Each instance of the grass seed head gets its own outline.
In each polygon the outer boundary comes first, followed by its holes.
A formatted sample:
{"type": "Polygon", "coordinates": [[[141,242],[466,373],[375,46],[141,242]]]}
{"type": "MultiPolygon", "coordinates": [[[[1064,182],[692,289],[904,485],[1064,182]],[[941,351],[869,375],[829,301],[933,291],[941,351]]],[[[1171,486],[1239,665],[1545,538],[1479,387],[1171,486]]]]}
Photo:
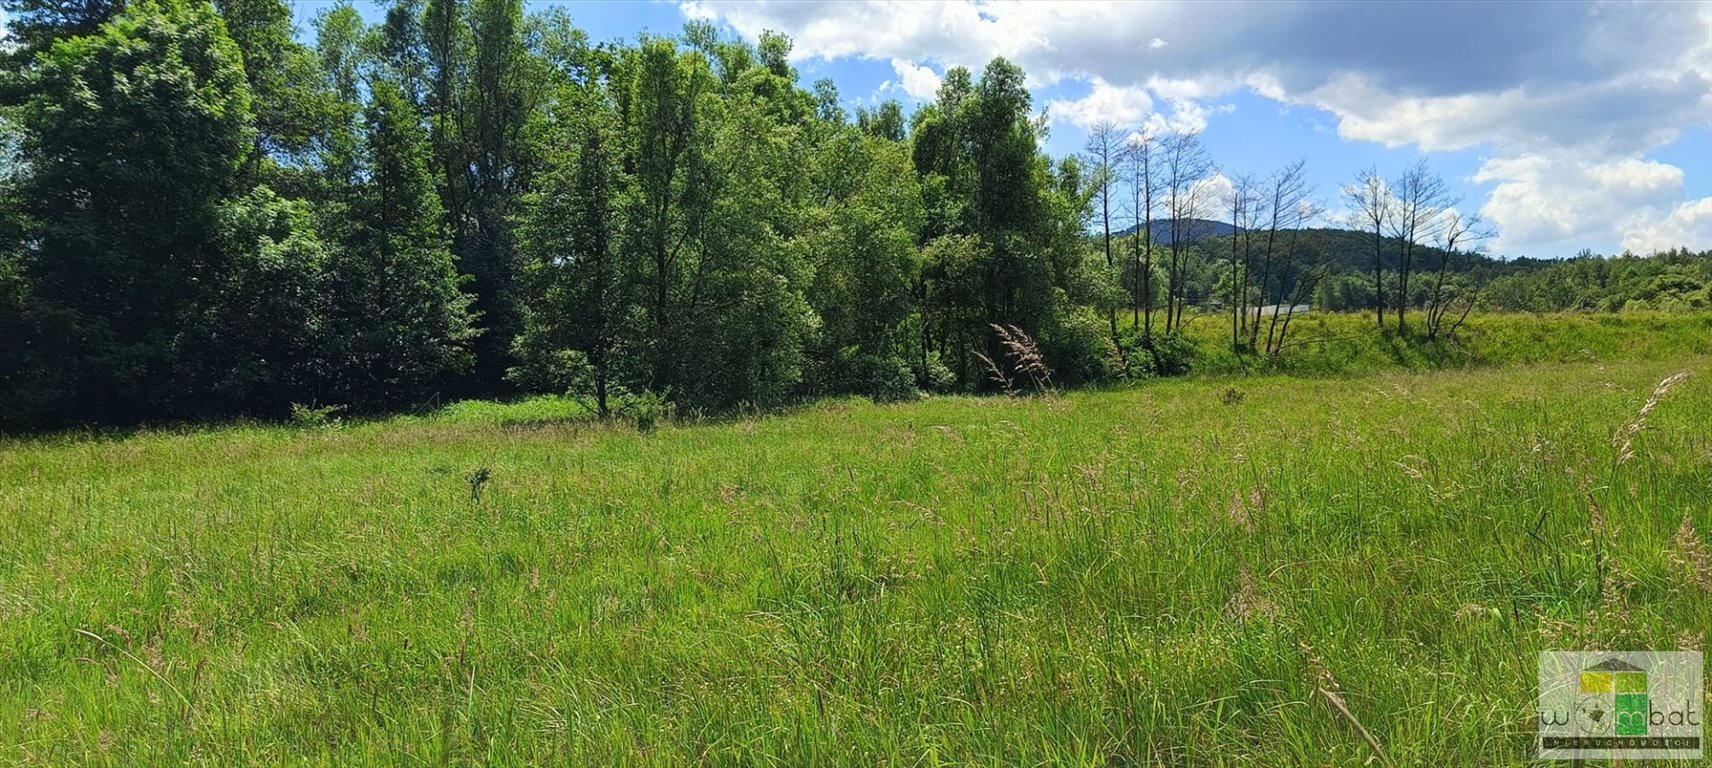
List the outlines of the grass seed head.
{"type": "Polygon", "coordinates": [[[1687,582],[1695,588],[1703,592],[1712,592],[1712,552],[1696,530],[1690,515],[1685,514],[1681,524],[1672,538],[1668,558],[1675,567],[1686,575],[1687,582]]]}
{"type": "Polygon", "coordinates": [[[1262,594],[1255,579],[1247,567],[1242,567],[1239,573],[1239,587],[1231,596],[1224,609],[1225,616],[1233,621],[1244,622],[1256,618],[1273,619],[1279,614],[1278,606],[1262,594]]]}
{"type": "Polygon", "coordinates": [[[1664,396],[1674,387],[1690,378],[1691,372],[1683,371],[1662,379],[1634,419],[1613,437],[1613,444],[1617,449],[1617,462],[1620,466],[1632,459],[1634,455],[1633,441],[1646,427],[1646,421],[1651,412],[1661,403],[1664,396]]]}

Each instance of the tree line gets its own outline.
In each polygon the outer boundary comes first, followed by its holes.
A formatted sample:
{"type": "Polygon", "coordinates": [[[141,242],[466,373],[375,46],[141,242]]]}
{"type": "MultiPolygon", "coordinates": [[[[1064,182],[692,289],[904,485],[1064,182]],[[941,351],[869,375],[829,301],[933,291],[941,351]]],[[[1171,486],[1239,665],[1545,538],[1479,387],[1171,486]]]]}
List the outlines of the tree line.
{"type": "MultiPolygon", "coordinates": [[[[1320,214],[1299,164],[1223,187],[1195,135],[1097,126],[1084,155],[1055,159],[1041,152],[1047,126],[1012,62],[948,70],[935,99],[907,115],[895,101],[849,111],[831,81],[800,83],[786,37],[766,32],[752,45],[694,21],[677,36],[594,43],[559,8],[525,14],[521,0],[395,0],[372,25],[347,3],[319,13],[304,44],[282,0],[4,0],[11,22],[0,77],[0,424],[124,423],[237,416],[277,417],[302,404],[375,412],[519,392],[576,393],[605,415],[644,398],[713,411],[845,392],[889,400],[927,391],[987,390],[1045,374],[1056,385],[1181,372],[1187,354],[1179,333],[1193,317],[1228,317],[1237,350],[1276,355],[1291,316],[1267,309],[1324,291],[1326,269],[1306,254],[1301,227],[1320,214]],[[1210,218],[1228,216],[1237,227],[1228,239],[1208,239],[1210,218]]],[[[1374,188],[1376,247],[1436,239],[1452,254],[1479,238],[1422,170],[1374,188]]],[[[1403,327],[1413,249],[1397,273],[1375,277],[1374,304],[1403,327]]],[[[1431,292],[1461,295],[1443,265],[1426,265],[1431,292]]],[[[1466,306],[1434,298],[1428,328],[1466,306]]]]}
{"type": "Polygon", "coordinates": [[[847,114],[832,83],[799,84],[784,36],[765,34],[756,45],[722,38],[706,23],[631,44],[593,43],[558,10],[525,14],[519,0],[399,0],[373,25],[344,4],[316,16],[312,44],[299,43],[288,6],[278,0],[83,2],[10,0],[12,34],[3,72],[7,144],[0,285],[0,418],[8,423],[126,422],[235,415],[278,416],[297,403],[383,410],[524,390],[586,393],[603,413],[646,391],[691,407],[718,409],[842,391],[882,396],[986,386],[970,352],[1004,359],[990,325],[1027,327],[1066,382],[1106,375],[1105,337],[1091,319],[1116,299],[1083,245],[1079,217],[1086,186],[1076,161],[1053,162],[1037,150],[1041,130],[1017,66],[996,59],[980,73],[950,71],[937,101],[907,119],[895,102],[847,114]]]}
{"type": "MultiPolygon", "coordinates": [[[[312,44],[299,43],[288,6],[278,0],[153,0],[67,4],[46,0],[8,0],[12,32],[2,74],[7,146],[0,267],[0,421],[17,425],[282,415],[297,403],[380,411],[518,391],[577,392],[606,414],[644,393],[693,408],[722,409],[842,392],[887,398],[997,386],[984,360],[1021,365],[996,329],[1017,329],[1060,385],[1145,373],[1151,328],[1122,335],[1114,320],[1128,300],[1120,263],[1090,249],[1084,222],[1097,179],[1081,158],[1051,159],[1040,151],[1045,129],[1015,64],[996,58],[981,71],[949,70],[935,100],[907,116],[895,101],[847,113],[832,82],[799,83],[786,38],[769,32],[752,45],[693,22],[679,36],[594,44],[558,9],[525,14],[520,0],[398,0],[372,25],[346,3],[315,17],[312,44]]],[[[1179,206],[1208,166],[1194,136],[1161,139],[1166,206],[1179,206]]],[[[1184,314],[1179,244],[1170,248],[1164,331],[1177,329],[1184,314]]]]}

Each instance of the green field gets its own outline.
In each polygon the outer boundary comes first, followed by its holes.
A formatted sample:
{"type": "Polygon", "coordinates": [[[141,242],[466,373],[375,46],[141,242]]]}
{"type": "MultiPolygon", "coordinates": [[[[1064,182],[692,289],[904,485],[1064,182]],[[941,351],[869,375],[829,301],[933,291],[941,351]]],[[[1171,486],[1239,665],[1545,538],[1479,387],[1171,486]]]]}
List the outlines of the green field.
{"type": "MultiPolygon", "coordinates": [[[[0,442],[0,765],[1211,765],[1381,764],[1376,747],[1395,765],[1505,765],[1530,761],[1536,654],[1543,649],[1704,647],[1712,619],[1712,361],[1697,317],[1675,333],[1540,354],[1557,362],[1331,377],[1207,377],[1040,398],[939,398],[887,407],[840,400],[787,414],[665,426],[645,435],[620,425],[512,423],[507,407],[466,405],[437,416],[308,428],[253,426],[0,442]],[[1641,415],[1661,379],[1695,371],[1664,393],[1641,415]]],[[[553,416],[540,403],[513,407],[526,420],[553,416]]],[[[1525,330],[1474,325],[1470,338],[1525,330]]]]}

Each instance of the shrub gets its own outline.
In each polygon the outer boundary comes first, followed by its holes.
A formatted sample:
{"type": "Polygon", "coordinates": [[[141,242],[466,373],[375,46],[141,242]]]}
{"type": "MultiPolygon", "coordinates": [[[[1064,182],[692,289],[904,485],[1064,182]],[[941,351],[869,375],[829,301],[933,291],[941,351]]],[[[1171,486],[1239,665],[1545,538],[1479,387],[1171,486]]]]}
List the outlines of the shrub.
{"type": "Polygon", "coordinates": [[[1161,376],[1179,376],[1189,374],[1199,352],[1194,342],[1180,333],[1173,332],[1154,336],[1151,340],[1150,349],[1153,359],[1154,372],[1161,376]]]}
{"type": "Polygon", "coordinates": [[[675,405],[669,400],[669,393],[656,393],[649,390],[638,394],[621,394],[618,398],[618,405],[616,412],[621,416],[632,421],[640,432],[647,433],[653,431],[658,425],[660,421],[672,419],[675,413],[675,405]]]}
{"type": "Polygon", "coordinates": [[[301,427],[314,427],[335,425],[339,423],[338,415],[346,410],[345,405],[330,405],[320,406],[291,403],[290,408],[290,420],[293,425],[301,427]]]}
{"type": "Polygon", "coordinates": [[[948,393],[956,389],[957,383],[956,375],[942,360],[937,351],[927,354],[925,369],[916,372],[923,388],[933,393],[948,393]]]}
{"type": "Polygon", "coordinates": [[[1120,330],[1116,348],[1118,361],[1114,374],[1126,379],[1135,380],[1150,378],[1157,374],[1153,353],[1144,343],[1140,330],[1134,327],[1126,327],[1120,330]]]}
{"type": "Polygon", "coordinates": [[[540,335],[526,330],[513,344],[513,352],[518,364],[506,370],[505,378],[526,392],[537,393],[584,395],[594,390],[595,370],[582,351],[553,347],[542,342],[540,335]]]}
{"type": "Polygon", "coordinates": [[[1089,308],[1078,308],[1060,321],[1055,328],[1042,335],[1041,345],[1059,383],[1072,386],[1108,380],[1115,374],[1118,366],[1114,361],[1118,356],[1109,336],[1108,321],[1089,308]]]}
{"type": "Polygon", "coordinates": [[[857,361],[857,390],[878,402],[896,402],[914,400],[921,394],[915,383],[914,376],[908,365],[898,358],[865,356],[857,361]]]}
{"type": "Polygon", "coordinates": [[[566,423],[593,419],[596,415],[594,404],[584,399],[568,396],[544,395],[508,402],[477,400],[459,401],[446,406],[433,414],[436,420],[453,423],[482,424],[496,426],[566,423]]]}

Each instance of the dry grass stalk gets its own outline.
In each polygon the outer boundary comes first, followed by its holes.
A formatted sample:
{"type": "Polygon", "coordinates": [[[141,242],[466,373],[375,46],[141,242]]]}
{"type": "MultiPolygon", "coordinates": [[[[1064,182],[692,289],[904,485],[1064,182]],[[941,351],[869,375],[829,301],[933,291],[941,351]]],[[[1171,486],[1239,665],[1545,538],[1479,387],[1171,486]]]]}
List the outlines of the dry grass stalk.
{"type": "Polygon", "coordinates": [[[1463,604],[1454,614],[1454,618],[1460,621],[1496,617],[1500,614],[1497,609],[1477,603],[1470,603],[1463,604]]]}
{"type": "MultiPolygon", "coordinates": [[[[160,662],[157,656],[156,666],[149,663],[93,632],[80,628],[74,628],[76,633],[96,641],[133,662],[158,680],[176,695],[185,706],[190,704],[188,697],[159,671],[160,662]]],[[[126,635],[128,641],[130,636],[126,635]]]]}
{"type": "Polygon", "coordinates": [[[1245,531],[1252,532],[1256,529],[1256,517],[1265,514],[1265,495],[1260,488],[1250,489],[1246,497],[1239,490],[1233,495],[1227,509],[1227,518],[1245,531]]]}
{"type": "Polygon", "coordinates": [[[1712,592],[1712,553],[1694,527],[1691,516],[1685,514],[1681,524],[1673,536],[1669,558],[1673,565],[1685,572],[1689,583],[1702,591],[1712,592]]]}
{"type": "MultiPolygon", "coordinates": [[[[1050,393],[1054,390],[1051,381],[1052,369],[1047,365],[1037,342],[1019,327],[1014,325],[989,324],[998,336],[1015,370],[1029,378],[1036,390],[1042,393],[1050,393]]],[[[989,366],[996,368],[988,359],[989,366]]]]}
{"type": "Polygon", "coordinates": [[[1621,527],[1610,522],[1603,508],[1591,492],[1585,492],[1589,505],[1589,533],[1595,544],[1595,564],[1602,601],[1606,605],[1616,605],[1625,602],[1629,592],[1636,581],[1623,569],[1621,562],[1611,550],[1608,543],[1619,539],[1621,527]]]}
{"type": "Polygon", "coordinates": [[[1422,480],[1425,476],[1425,472],[1421,469],[1405,462],[1412,461],[1426,465],[1426,460],[1418,456],[1410,455],[1404,457],[1400,460],[1393,461],[1392,463],[1403,471],[1406,475],[1415,480],[1422,480]]]}
{"type": "Polygon", "coordinates": [[[1248,568],[1244,567],[1240,570],[1238,590],[1231,595],[1224,609],[1225,616],[1234,621],[1243,622],[1256,617],[1271,619],[1279,614],[1279,608],[1261,593],[1255,580],[1248,568]]]}
{"type": "Polygon", "coordinates": [[[1618,448],[1617,464],[1622,465],[1634,456],[1633,441],[1646,427],[1647,416],[1661,403],[1663,397],[1670,389],[1688,379],[1692,375],[1687,371],[1683,371],[1661,380],[1634,420],[1627,425],[1614,436],[1612,444],[1618,448]]]}
{"type": "Polygon", "coordinates": [[[1015,388],[1012,380],[994,360],[979,352],[970,352],[981,363],[986,370],[988,375],[996,384],[1000,385],[1006,394],[1013,394],[1015,388]]]}
{"type": "Polygon", "coordinates": [[[1239,527],[1245,530],[1252,530],[1252,521],[1250,517],[1242,494],[1239,490],[1233,496],[1227,509],[1227,515],[1230,520],[1239,527]]]}
{"type": "Polygon", "coordinates": [[[1366,729],[1349,708],[1341,695],[1340,686],[1325,664],[1305,642],[1299,644],[1315,678],[1311,685],[1337,714],[1366,742],[1377,758],[1383,765],[1394,768],[1395,764],[1389,757],[1378,740],[1366,729]]]}

